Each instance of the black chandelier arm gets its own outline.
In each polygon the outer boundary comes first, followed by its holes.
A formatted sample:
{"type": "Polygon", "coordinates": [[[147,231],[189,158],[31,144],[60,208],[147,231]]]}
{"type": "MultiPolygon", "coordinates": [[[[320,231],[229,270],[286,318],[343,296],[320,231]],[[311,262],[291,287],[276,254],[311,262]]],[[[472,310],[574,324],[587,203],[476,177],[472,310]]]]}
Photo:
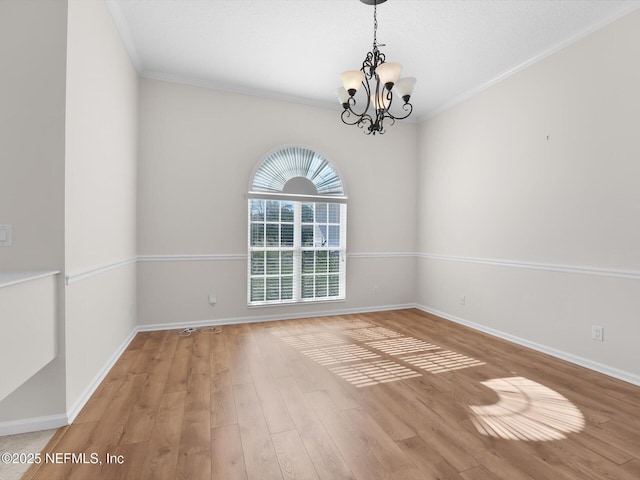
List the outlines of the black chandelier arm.
{"type": "Polygon", "coordinates": [[[356,115],[355,117],[357,117],[352,121],[348,121],[348,119],[352,116],[352,112],[349,108],[345,108],[342,113],[341,115],[341,119],[344,124],[349,125],[356,125],[360,120],[361,122],[361,117],[356,115]]]}
{"type": "Polygon", "coordinates": [[[410,116],[413,110],[413,107],[411,103],[407,102],[403,104],[402,109],[407,112],[405,115],[401,116],[391,114],[388,110],[385,111],[385,115],[386,117],[392,119],[395,123],[395,120],[401,120],[405,119],[410,116]]]}
{"type": "Polygon", "coordinates": [[[360,128],[363,128],[366,123],[370,125],[374,123],[370,115],[366,114],[362,114],[360,115],[356,114],[350,109],[347,108],[342,111],[341,118],[342,122],[348,125],[356,125],[360,128]],[[351,116],[355,117],[352,122],[348,120],[351,116]]]}

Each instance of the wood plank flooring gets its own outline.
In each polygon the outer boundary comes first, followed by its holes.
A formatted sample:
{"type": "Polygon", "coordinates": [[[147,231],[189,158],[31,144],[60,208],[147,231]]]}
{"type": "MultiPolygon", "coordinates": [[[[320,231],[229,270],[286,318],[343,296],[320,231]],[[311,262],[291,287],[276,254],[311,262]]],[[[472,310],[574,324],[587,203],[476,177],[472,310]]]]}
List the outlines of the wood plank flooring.
{"type": "Polygon", "coordinates": [[[640,476],[640,388],[414,310],[397,311],[227,326],[218,335],[202,330],[181,338],[176,331],[145,332],[137,335],[71,426],[60,429],[43,453],[97,454],[102,464],[66,462],[35,465],[26,472],[24,479],[209,479],[278,479],[533,480],[637,480],[640,476]],[[106,464],[107,453],[121,459],[121,463],[106,464]]]}

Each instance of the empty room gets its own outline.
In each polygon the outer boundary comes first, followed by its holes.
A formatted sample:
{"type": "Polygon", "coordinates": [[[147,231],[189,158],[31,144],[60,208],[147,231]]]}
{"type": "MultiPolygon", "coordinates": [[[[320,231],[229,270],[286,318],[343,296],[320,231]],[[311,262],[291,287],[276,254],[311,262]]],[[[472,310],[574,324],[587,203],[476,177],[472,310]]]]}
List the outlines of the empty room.
{"type": "Polygon", "coordinates": [[[0,0],[0,479],[192,479],[637,480],[640,476],[640,13],[638,0],[0,0]]]}

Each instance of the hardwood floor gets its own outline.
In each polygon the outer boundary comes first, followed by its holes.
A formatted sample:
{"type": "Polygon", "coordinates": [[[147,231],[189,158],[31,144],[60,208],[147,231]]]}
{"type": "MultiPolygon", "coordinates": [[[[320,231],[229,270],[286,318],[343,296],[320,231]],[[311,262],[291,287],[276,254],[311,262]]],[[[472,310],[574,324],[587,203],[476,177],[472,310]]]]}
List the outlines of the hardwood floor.
{"type": "Polygon", "coordinates": [[[47,463],[31,467],[23,479],[262,479],[341,479],[550,480],[590,479],[637,480],[640,476],[640,388],[414,310],[227,326],[218,334],[199,331],[182,338],[174,330],[138,334],[72,425],[60,430],[44,451],[52,453],[96,454],[103,464],[47,463]],[[107,453],[121,463],[106,464],[107,453]]]}

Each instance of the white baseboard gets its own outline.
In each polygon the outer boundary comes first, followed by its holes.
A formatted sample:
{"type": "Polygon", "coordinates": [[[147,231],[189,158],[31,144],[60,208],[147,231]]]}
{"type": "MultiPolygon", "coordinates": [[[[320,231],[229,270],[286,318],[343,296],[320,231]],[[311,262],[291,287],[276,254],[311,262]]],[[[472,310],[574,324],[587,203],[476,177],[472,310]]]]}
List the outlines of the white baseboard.
{"type": "Polygon", "coordinates": [[[425,312],[488,334],[532,349],[566,361],[629,383],[640,386],[640,376],[597,362],[544,345],[524,339],[520,337],[451,315],[444,312],[421,305],[416,305],[417,308],[425,312]]]}
{"type": "Polygon", "coordinates": [[[416,308],[416,304],[400,304],[396,305],[391,305],[377,306],[365,308],[347,308],[318,312],[307,312],[287,314],[279,314],[239,317],[233,317],[221,319],[212,319],[186,322],[164,323],[141,325],[137,327],[139,332],[148,331],[182,329],[190,327],[221,326],[248,323],[257,323],[282,320],[289,320],[294,319],[353,314],[416,308]]]}
{"type": "Polygon", "coordinates": [[[8,435],[13,435],[32,432],[55,429],[65,426],[68,424],[66,415],[62,414],[30,418],[4,422],[0,422],[0,437],[8,435]]]}
{"type": "Polygon", "coordinates": [[[66,416],[68,424],[72,423],[93,394],[120,357],[134,338],[138,331],[136,326],[124,341],[112,355],[106,363],[88,385],[82,393],[68,410],[66,416]]]}

